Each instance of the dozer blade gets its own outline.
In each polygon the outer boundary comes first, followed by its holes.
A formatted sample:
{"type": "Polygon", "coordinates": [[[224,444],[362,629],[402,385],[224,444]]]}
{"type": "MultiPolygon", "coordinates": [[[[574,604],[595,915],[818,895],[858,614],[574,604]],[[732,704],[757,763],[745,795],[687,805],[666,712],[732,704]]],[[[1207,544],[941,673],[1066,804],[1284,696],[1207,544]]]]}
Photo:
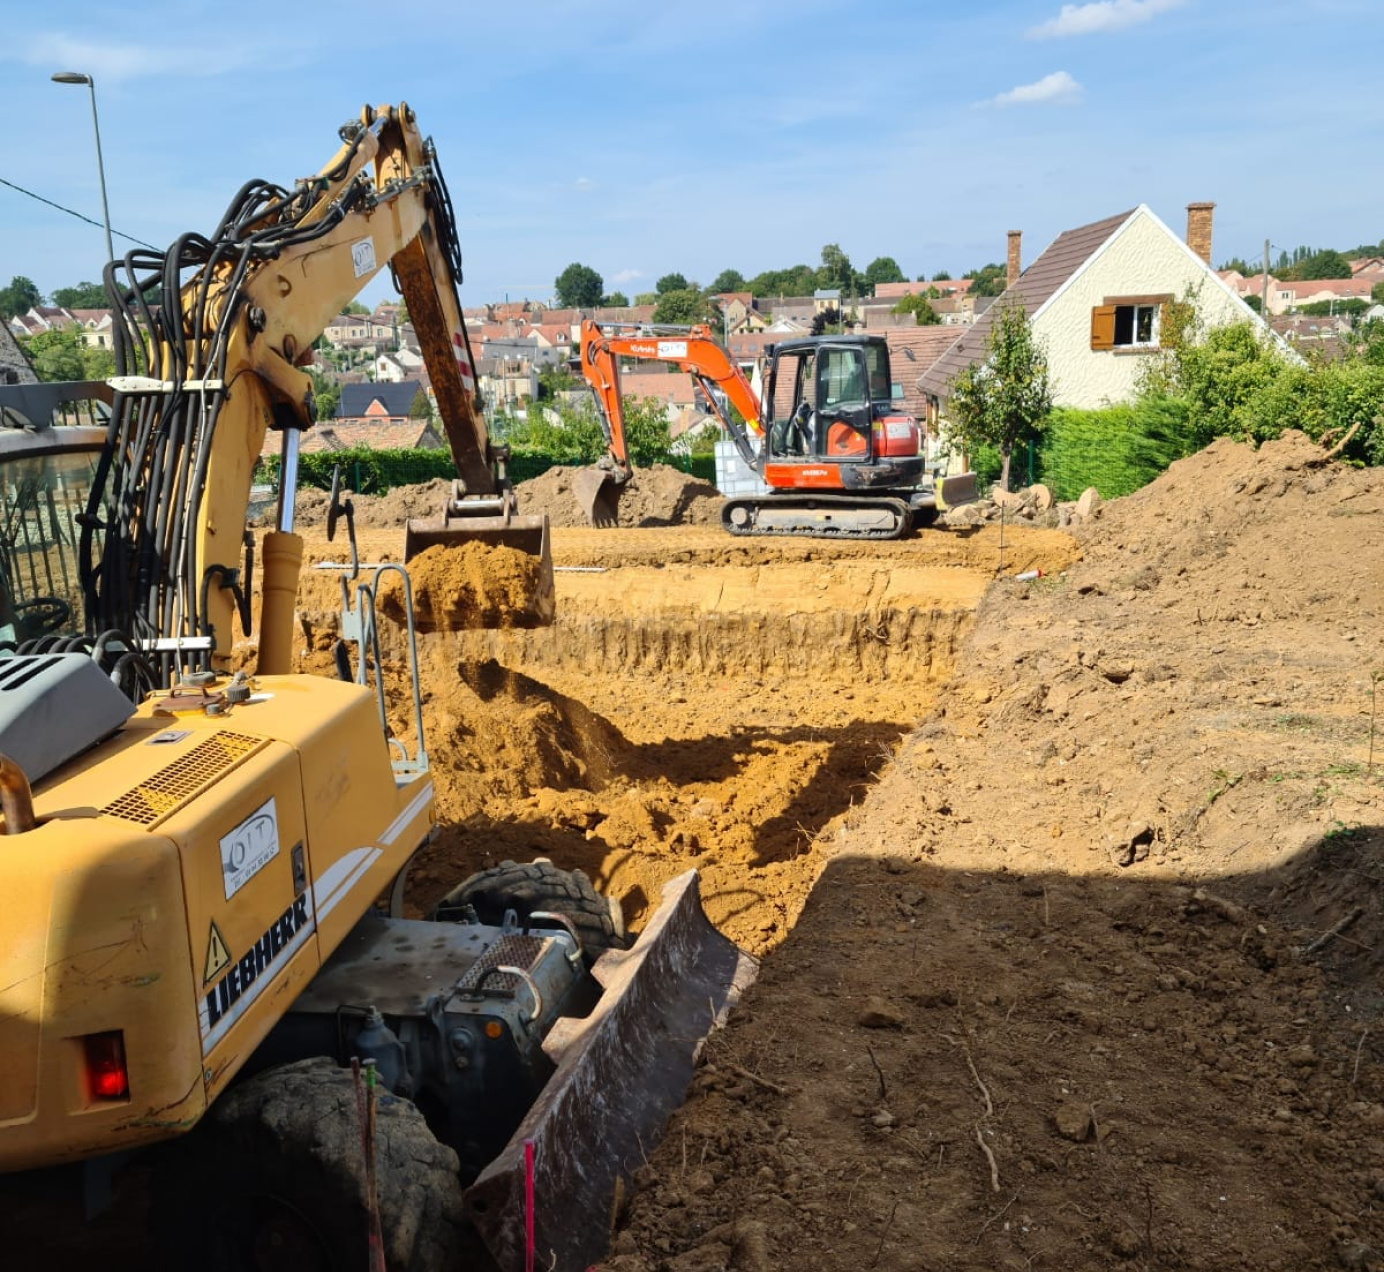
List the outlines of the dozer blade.
{"type": "Polygon", "coordinates": [[[527,612],[513,617],[514,626],[552,625],[556,613],[555,586],[547,515],[460,516],[448,511],[439,519],[411,519],[406,523],[404,557],[406,563],[428,548],[440,545],[452,547],[476,541],[490,547],[508,547],[538,558],[537,578],[527,612]]]}
{"type": "Polygon", "coordinates": [[[534,1213],[537,1265],[552,1272],[581,1272],[605,1254],[615,1193],[657,1141],[669,1116],[683,1102],[702,1041],[753,981],[759,964],[713,928],[702,908],[695,869],[665,884],[659,907],[632,950],[605,953],[592,969],[604,992],[590,1017],[560,1021],[543,1045],[559,1066],[515,1134],[466,1192],[471,1218],[502,1272],[519,1272],[525,1265],[525,1143],[534,1145],[534,1213]]]}
{"type": "Polygon", "coordinates": [[[618,525],[618,503],[628,484],[627,479],[622,479],[623,475],[600,467],[582,468],[573,479],[573,493],[583,514],[592,526],[606,528],[618,525]]]}
{"type": "Polygon", "coordinates": [[[935,496],[938,509],[943,510],[974,502],[978,499],[977,478],[975,472],[966,472],[952,476],[935,479],[935,496]]]}

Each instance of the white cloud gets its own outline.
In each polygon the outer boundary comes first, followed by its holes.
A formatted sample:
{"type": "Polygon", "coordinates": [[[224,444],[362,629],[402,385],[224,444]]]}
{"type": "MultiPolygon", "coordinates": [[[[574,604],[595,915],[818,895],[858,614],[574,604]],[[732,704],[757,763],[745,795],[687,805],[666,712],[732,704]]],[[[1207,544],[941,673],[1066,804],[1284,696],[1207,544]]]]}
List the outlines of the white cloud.
{"type": "Polygon", "coordinates": [[[1096,0],[1083,4],[1063,4],[1058,16],[1027,30],[1026,37],[1033,39],[1058,38],[1116,31],[1148,21],[1157,15],[1183,6],[1187,0],[1096,0]]]}
{"type": "Polygon", "coordinates": [[[620,271],[615,275],[612,281],[617,284],[631,283],[645,276],[639,269],[628,268],[620,271]]]}
{"type": "Polygon", "coordinates": [[[1018,86],[977,105],[1003,107],[1042,104],[1070,104],[1080,100],[1083,91],[1081,86],[1067,71],[1058,71],[1044,77],[1035,83],[1018,86]]]}
{"type": "Polygon", "coordinates": [[[577,178],[573,187],[579,191],[587,191],[595,188],[595,182],[587,176],[582,176],[577,178]]]}
{"type": "MultiPolygon", "coordinates": [[[[146,45],[121,45],[99,41],[85,41],[58,34],[41,34],[31,40],[18,57],[27,64],[55,71],[71,70],[91,75],[98,83],[126,81],[171,74],[201,76],[222,74],[259,65],[263,58],[248,46],[217,42],[195,49],[181,50],[153,42],[146,45]]],[[[300,64],[301,59],[295,58],[288,63],[278,62],[279,66],[300,64]]]]}

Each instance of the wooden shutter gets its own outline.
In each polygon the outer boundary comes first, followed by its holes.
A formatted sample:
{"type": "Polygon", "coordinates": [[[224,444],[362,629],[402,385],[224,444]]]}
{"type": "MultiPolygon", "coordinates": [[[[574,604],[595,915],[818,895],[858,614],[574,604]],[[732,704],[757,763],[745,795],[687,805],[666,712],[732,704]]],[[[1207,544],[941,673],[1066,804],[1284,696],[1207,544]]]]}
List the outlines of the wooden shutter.
{"type": "Polygon", "coordinates": [[[1091,322],[1091,342],[1090,346],[1092,350],[1109,350],[1114,348],[1114,339],[1116,307],[1112,304],[1093,307],[1091,322]]]}
{"type": "Polygon", "coordinates": [[[1169,348],[1169,334],[1170,302],[1165,300],[1160,304],[1159,311],[1158,342],[1160,348],[1169,348]]]}

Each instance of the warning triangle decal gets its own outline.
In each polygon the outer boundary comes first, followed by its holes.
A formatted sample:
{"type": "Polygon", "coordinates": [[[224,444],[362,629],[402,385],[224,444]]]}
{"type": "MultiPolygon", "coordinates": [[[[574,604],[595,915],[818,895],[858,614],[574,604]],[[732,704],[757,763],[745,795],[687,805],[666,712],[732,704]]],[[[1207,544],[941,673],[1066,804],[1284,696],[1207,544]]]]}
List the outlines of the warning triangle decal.
{"type": "Polygon", "coordinates": [[[230,954],[222,936],[213,921],[210,926],[210,931],[205,964],[204,983],[210,983],[231,961],[230,954]]]}

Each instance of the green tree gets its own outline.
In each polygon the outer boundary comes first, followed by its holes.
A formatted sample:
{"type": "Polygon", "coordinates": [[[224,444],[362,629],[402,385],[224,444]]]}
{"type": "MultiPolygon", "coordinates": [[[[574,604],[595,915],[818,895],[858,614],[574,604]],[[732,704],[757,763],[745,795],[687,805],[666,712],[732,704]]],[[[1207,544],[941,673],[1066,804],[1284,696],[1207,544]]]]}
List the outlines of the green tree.
{"type": "Polygon", "coordinates": [[[39,306],[43,303],[43,295],[31,280],[23,276],[13,276],[8,286],[0,290],[0,318],[7,319],[26,312],[30,309],[39,306]]]}
{"type": "Polygon", "coordinates": [[[747,291],[748,287],[746,280],[739,271],[732,269],[726,269],[721,272],[709,286],[707,290],[712,295],[747,291]]]}
{"type": "Polygon", "coordinates": [[[531,406],[521,417],[509,416],[498,425],[496,433],[505,440],[540,452],[563,464],[588,464],[594,462],[607,451],[603,433],[593,402],[586,401],[576,408],[561,402],[531,406]]]}
{"type": "Polygon", "coordinates": [[[659,296],[653,314],[653,321],[659,323],[681,324],[708,323],[714,324],[720,321],[712,303],[694,288],[668,290],[659,296]]]}
{"type": "Polygon", "coordinates": [[[630,303],[626,295],[618,290],[602,297],[601,302],[601,307],[618,308],[623,308],[628,307],[630,303]]]}
{"type": "MultiPolygon", "coordinates": [[[[930,304],[928,294],[916,293],[901,298],[892,308],[892,312],[898,314],[910,313],[914,314],[918,325],[936,325],[942,323],[940,318],[930,304]]],[[[936,290],[929,288],[929,293],[936,290]]]]}
{"type": "Polygon", "coordinates": [[[658,292],[645,292],[643,293],[637,293],[634,298],[634,306],[655,305],[659,299],[658,292]]]}
{"type": "Polygon", "coordinates": [[[933,281],[951,281],[952,276],[946,270],[940,270],[933,275],[933,281]]]}
{"type": "Polygon", "coordinates": [[[1371,300],[1377,302],[1384,302],[1384,280],[1373,286],[1371,290],[1371,300]]]}
{"type": "Polygon", "coordinates": [[[814,315],[811,326],[811,334],[817,336],[828,334],[839,334],[843,329],[841,312],[836,306],[829,306],[814,315]]]}
{"type": "Polygon", "coordinates": [[[365,316],[371,313],[370,308],[363,303],[358,301],[350,301],[342,309],[343,314],[359,316],[365,316]]]}
{"type": "Polygon", "coordinates": [[[1010,463],[1016,441],[1040,436],[1053,406],[1046,353],[1035,338],[1022,304],[1000,303],[986,343],[986,359],[966,366],[950,383],[947,410],[950,423],[949,440],[971,452],[988,445],[998,448],[1001,458],[1000,483],[1008,490],[1010,463]]]}
{"type": "Polygon", "coordinates": [[[625,436],[631,462],[636,468],[649,466],[654,463],[666,463],[669,457],[671,444],[666,407],[655,398],[625,399],[623,406],[625,436]]]}
{"type": "Polygon", "coordinates": [[[1301,306],[1297,311],[1307,316],[1343,316],[1356,320],[1369,308],[1369,302],[1362,298],[1346,298],[1312,303],[1301,306]]]}
{"type": "Polygon", "coordinates": [[[996,263],[991,263],[978,270],[973,270],[962,276],[975,280],[968,294],[978,297],[993,297],[1001,295],[1007,287],[1007,267],[996,263]]]}
{"type": "Polygon", "coordinates": [[[603,280],[600,274],[590,267],[579,263],[572,263],[555,279],[555,288],[559,308],[593,308],[599,306],[603,291],[603,280]]]}
{"type": "Polygon", "coordinates": [[[543,367],[538,371],[539,392],[538,396],[540,401],[553,401],[559,394],[579,387],[579,383],[565,365],[560,363],[543,367]]]}
{"type": "MultiPolygon", "coordinates": [[[[66,327],[19,338],[19,342],[24,349],[39,379],[46,382],[61,381],[78,381],[90,378],[105,378],[101,375],[88,376],[87,368],[92,362],[85,357],[87,347],[78,328],[66,327]]],[[[106,374],[114,374],[114,359],[108,351],[90,350],[105,356],[100,365],[110,364],[106,374]]]]}
{"type": "Polygon", "coordinates": [[[1298,276],[1301,280],[1348,279],[1352,277],[1351,267],[1347,259],[1338,251],[1327,249],[1315,253],[1302,260],[1298,266],[1298,276]]]}
{"type": "Polygon", "coordinates": [[[655,285],[655,292],[661,297],[672,291],[685,291],[690,289],[691,285],[681,273],[669,273],[658,279],[655,285]]]}
{"type": "Polygon", "coordinates": [[[341,394],[341,386],[336,380],[313,368],[309,368],[309,374],[313,384],[313,399],[317,420],[333,419],[338,411],[341,394]]]}
{"type": "Polygon", "coordinates": [[[429,420],[433,418],[432,404],[425,390],[421,386],[415,394],[409,409],[409,416],[414,419],[429,420]]]}
{"type": "Polygon", "coordinates": [[[826,290],[836,289],[844,294],[852,294],[859,290],[857,283],[857,276],[847,255],[837,244],[827,244],[821,250],[821,264],[816,273],[816,287],[826,290]]]}
{"type": "Polygon", "coordinates": [[[817,286],[816,271],[804,264],[794,266],[784,270],[774,270],[762,272],[749,281],[749,288],[755,297],[793,296],[810,296],[817,286]]]}
{"type": "Polygon", "coordinates": [[[52,301],[54,305],[68,309],[105,309],[111,306],[102,284],[85,281],[74,286],[59,288],[52,293],[52,301]]]}
{"type": "Polygon", "coordinates": [[[865,284],[872,288],[877,284],[883,282],[906,282],[907,278],[893,257],[886,256],[876,257],[867,267],[863,276],[865,284]]]}

